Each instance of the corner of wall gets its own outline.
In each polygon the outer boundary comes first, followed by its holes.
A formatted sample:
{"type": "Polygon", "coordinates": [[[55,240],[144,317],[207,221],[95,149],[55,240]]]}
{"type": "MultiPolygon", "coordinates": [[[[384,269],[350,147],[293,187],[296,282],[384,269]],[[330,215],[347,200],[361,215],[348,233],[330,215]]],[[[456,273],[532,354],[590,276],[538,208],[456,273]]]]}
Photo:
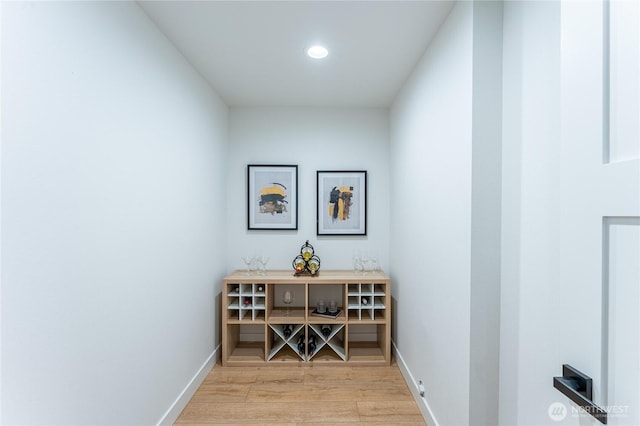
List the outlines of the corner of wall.
{"type": "Polygon", "coordinates": [[[157,425],[173,425],[189,402],[208,374],[214,367],[220,356],[220,346],[219,344],[199,369],[158,422],[157,425]]]}
{"type": "Polygon", "coordinates": [[[425,390],[424,396],[421,396],[418,384],[415,379],[408,366],[397,347],[394,341],[392,343],[393,355],[395,358],[402,375],[427,425],[440,426],[434,415],[429,404],[427,394],[425,390]]]}

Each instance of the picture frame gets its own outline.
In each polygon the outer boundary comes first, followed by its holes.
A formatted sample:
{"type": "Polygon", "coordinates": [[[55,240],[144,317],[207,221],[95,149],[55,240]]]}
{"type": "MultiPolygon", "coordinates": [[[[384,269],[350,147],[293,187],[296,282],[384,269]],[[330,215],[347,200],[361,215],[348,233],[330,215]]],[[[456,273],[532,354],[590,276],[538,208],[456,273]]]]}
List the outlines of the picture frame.
{"type": "Polygon", "coordinates": [[[298,180],[297,165],[261,165],[249,164],[247,168],[247,230],[298,230],[298,180]]]}
{"type": "Polygon", "coordinates": [[[316,211],[317,235],[366,235],[367,231],[366,223],[367,217],[367,171],[328,171],[317,171],[317,206],[316,211]]]}

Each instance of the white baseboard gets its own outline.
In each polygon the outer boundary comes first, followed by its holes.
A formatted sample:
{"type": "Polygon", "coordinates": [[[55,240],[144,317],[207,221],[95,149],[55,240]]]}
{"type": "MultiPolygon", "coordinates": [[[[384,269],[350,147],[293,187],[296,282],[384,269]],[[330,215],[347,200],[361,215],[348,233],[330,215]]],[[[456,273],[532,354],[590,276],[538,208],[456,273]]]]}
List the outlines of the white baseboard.
{"type": "Polygon", "coordinates": [[[418,388],[418,384],[415,380],[394,342],[392,340],[392,346],[398,366],[404,378],[427,425],[434,426],[439,426],[439,425],[429,405],[425,394],[425,398],[420,396],[418,388]]]}
{"type": "Polygon", "coordinates": [[[162,417],[158,423],[158,425],[173,425],[181,413],[195,393],[217,361],[220,345],[218,345],[180,394],[171,406],[162,417]]]}

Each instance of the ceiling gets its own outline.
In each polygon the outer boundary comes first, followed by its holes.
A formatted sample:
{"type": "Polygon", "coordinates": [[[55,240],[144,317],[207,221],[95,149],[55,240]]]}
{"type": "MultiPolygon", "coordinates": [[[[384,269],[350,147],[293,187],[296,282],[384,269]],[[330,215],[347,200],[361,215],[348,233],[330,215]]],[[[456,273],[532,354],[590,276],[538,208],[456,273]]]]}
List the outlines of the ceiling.
{"type": "Polygon", "coordinates": [[[264,1],[138,1],[141,7],[230,107],[268,106],[388,107],[423,54],[429,42],[453,6],[453,1],[264,1]],[[329,50],[329,56],[322,60],[307,58],[305,49],[314,43],[323,43],[329,50]]]}

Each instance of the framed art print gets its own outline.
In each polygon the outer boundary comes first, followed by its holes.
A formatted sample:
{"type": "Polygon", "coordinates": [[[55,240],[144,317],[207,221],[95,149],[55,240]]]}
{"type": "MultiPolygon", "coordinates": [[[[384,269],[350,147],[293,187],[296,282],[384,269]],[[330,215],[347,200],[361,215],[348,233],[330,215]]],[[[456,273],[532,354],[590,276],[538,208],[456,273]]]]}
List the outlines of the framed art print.
{"type": "Polygon", "coordinates": [[[366,235],[366,221],[367,171],[317,171],[317,235],[366,235]]]}
{"type": "Polygon", "coordinates": [[[298,193],[297,184],[297,165],[248,165],[247,195],[248,225],[248,230],[296,230],[298,225],[297,214],[297,198],[298,193]]]}

